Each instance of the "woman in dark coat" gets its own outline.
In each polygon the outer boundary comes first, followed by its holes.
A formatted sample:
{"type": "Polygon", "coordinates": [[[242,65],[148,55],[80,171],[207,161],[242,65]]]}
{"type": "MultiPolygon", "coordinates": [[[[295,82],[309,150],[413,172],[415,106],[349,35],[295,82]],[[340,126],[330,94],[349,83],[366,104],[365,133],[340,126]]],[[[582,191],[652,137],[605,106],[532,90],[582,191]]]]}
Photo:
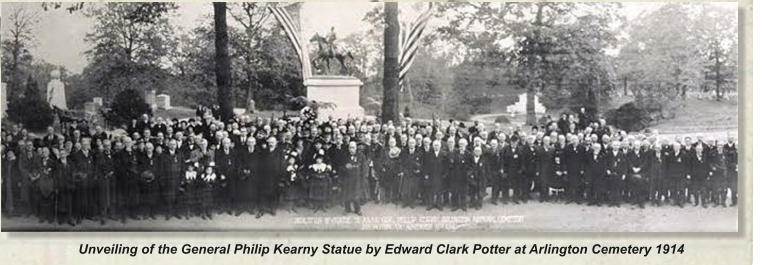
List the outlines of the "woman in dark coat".
{"type": "Polygon", "coordinates": [[[309,190],[309,198],[313,205],[314,211],[325,211],[325,204],[329,196],[331,184],[331,179],[333,175],[333,168],[324,162],[324,155],[322,150],[319,150],[315,159],[315,163],[309,166],[306,174],[308,178],[309,190]]]}
{"type": "Polygon", "coordinates": [[[302,168],[297,162],[298,153],[295,150],[287,155],[287,164],[285,169],[286,173],[282,181],[283,195],[282,199],[286,205],[286,209],[291,212],[296,212],[296,203],[302,196],[302,168]]]}
{"type": "Polygon", "coordinates": [[[203,181],[199,176],[198,168],[200,163],[187,161],[186,164],[186,170],[180,184],[178,199],[182,207],[181,211],[187,220],[192,216],[201,215],[201,190],[203,186],[203,181]]]}

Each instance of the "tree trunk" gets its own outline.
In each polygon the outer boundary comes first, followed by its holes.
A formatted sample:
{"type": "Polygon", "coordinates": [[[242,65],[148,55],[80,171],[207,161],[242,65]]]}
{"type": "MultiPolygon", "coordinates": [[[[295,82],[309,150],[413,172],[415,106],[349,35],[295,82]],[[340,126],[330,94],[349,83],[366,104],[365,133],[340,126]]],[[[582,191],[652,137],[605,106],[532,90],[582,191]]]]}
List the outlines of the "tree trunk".
{"type": "Polygon", "coordinates": [[[722,79],[721,78],[720,73],[720,69],[721,65],[719,59],[719,49],[716,48],[715,51],[715,81],[715,86],[716,100],[719,101],[722,99],[721,86],[722,79]]]}
{"type": "Polygon", "coordinates": [[[527,125],[531,126],[536,125],[536,120],[535,101],[536,91],[534,87],[530,85],[527,90],[527,94],[526,115],[526,125],[527,125]]]}
{"type": "MultiPolygon", "coordinates": [[[[532,126],[536,124],[536,113],[535,106],[534,102],[536,93],[534,82],[530,82],[527,89],[526,121],[526,125],[532,126]]],[[[539,27],[542,26],[543,14],[543,10],[545,6],[545,3],[538,3],[538,8],[535,19],[533,23],[535,28],[533,33],[534,41],[534,51],[536,52],[540,50],[540,44],[539,46],[540,36],[539,27]]],[[[537,63],[534,59],[531,61],[536,63],[531,68],[537,67],[537,63]]],[[[544,57],[544,53],[539,56],[544,57]]],[[[543,57],[540,61],[544,61],[543,57]]],[[[541,69],[544,71],[545,69],[541,69]]]]}
{"type": "Polygon", "coordinates": [[[384,35],[384,63],[383,86],[384,91],[382,107],[382,119],[384,122],[388,121],[399,122],[399,101],[400,95],[398,79],[399,77],[399,67],[398,63],[399,49],[399,33],[400,29],[398,17],[398,4],[395,2],[384,2],[384,9],[385,24],[384,35]]]}
{"type": "Polygon", "coordinates": [[[220,107],[220,115],[223,121],[230,119],[233,115],[234,98],[231,89],[232,78],[231,73],[231,62],[229,54],[229,39],[227,30],[226,15],[226,2],[214,2],[214,18],[215,40],[215,59],[216,67],[215,69],[217,88],[218,103],[220,107]]]}

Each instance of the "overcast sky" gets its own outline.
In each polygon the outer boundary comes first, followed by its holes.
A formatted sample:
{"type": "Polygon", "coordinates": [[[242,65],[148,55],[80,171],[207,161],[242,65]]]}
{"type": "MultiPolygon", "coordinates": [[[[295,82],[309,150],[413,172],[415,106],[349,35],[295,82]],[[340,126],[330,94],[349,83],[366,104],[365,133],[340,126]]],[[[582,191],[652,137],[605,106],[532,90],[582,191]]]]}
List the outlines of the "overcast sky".
{"type": "MultiPolygon", "coordinates": [[[[40,15],[40,21],[35,31],[37,39],[36,45],[32,50],[32,55],[36,58],[44,60],[53,64],[65,66],[68,70],[79,73],[87,63],[84,52],[90,48],[83,39],[86,33],[90,31],[93,21],[85,17],[79,11],[71,14],[62,9],[46,11],[40,15]]],[[[305,36],[310,36],[316,33],[324,33],[334,26],[339,38],[351,33],[365,30],[369,25],[361,20],[367,12],[380,3],[360,2],[308,2],[303,5],[302,14],[305,25],[303,25],[305,36]]],[[[209,23],[204,18],[212,15],[212,5],[208,3],[178,3],[179,8],[176,16],[172,18],[173,25],[179,26],[185,30],[190,29],[202,23],[209,23]]],[[[632,2],[623,4],[622,13],[628,19],[633,19],[642,12],[656,9],[661,3],[647,3],[632,2]]],[[[23,8],[43,12],[40,3],[1,3],[2,21],[2,34],[7,32],[7,14],[14,8],[23,8]]],[[[423,3],[404,3],[400,5],[402,22],[413,20],[416,15],[415,6],[418,10],[423,3]]],[[[736,2],[718,4],[736,9],[736,2]]]]}

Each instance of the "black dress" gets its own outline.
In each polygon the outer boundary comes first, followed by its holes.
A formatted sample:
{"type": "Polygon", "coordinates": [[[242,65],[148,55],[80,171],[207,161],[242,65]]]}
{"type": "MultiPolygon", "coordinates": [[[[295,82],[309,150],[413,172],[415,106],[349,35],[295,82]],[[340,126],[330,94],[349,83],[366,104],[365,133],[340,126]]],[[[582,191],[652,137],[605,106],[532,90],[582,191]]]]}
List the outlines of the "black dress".
{"type": "Polygon", "coordinates": [[[309,177],[308,184],[309,182],[309,196],[310,200],[321,202],[325,201],[329,198],[331,184],[332,170],[331,166],[326,164],[314,164],[308,168],[307,173],[309,177]]]}

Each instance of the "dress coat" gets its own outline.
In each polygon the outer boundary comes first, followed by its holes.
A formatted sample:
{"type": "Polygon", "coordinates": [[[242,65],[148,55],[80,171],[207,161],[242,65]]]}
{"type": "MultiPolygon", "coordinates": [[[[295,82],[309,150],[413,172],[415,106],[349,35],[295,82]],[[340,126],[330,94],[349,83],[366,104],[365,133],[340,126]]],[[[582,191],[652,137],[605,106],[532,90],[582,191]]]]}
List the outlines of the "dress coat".
{"type": "Polygon", "coordinates": [[[425,155],[423,160],[424,188],[433,194],[438,194],[444,192],[444,182],[447,176],[448,166],[448,160],[447,155],[442,149],[438,152],[431,151],[425,155]]]}

